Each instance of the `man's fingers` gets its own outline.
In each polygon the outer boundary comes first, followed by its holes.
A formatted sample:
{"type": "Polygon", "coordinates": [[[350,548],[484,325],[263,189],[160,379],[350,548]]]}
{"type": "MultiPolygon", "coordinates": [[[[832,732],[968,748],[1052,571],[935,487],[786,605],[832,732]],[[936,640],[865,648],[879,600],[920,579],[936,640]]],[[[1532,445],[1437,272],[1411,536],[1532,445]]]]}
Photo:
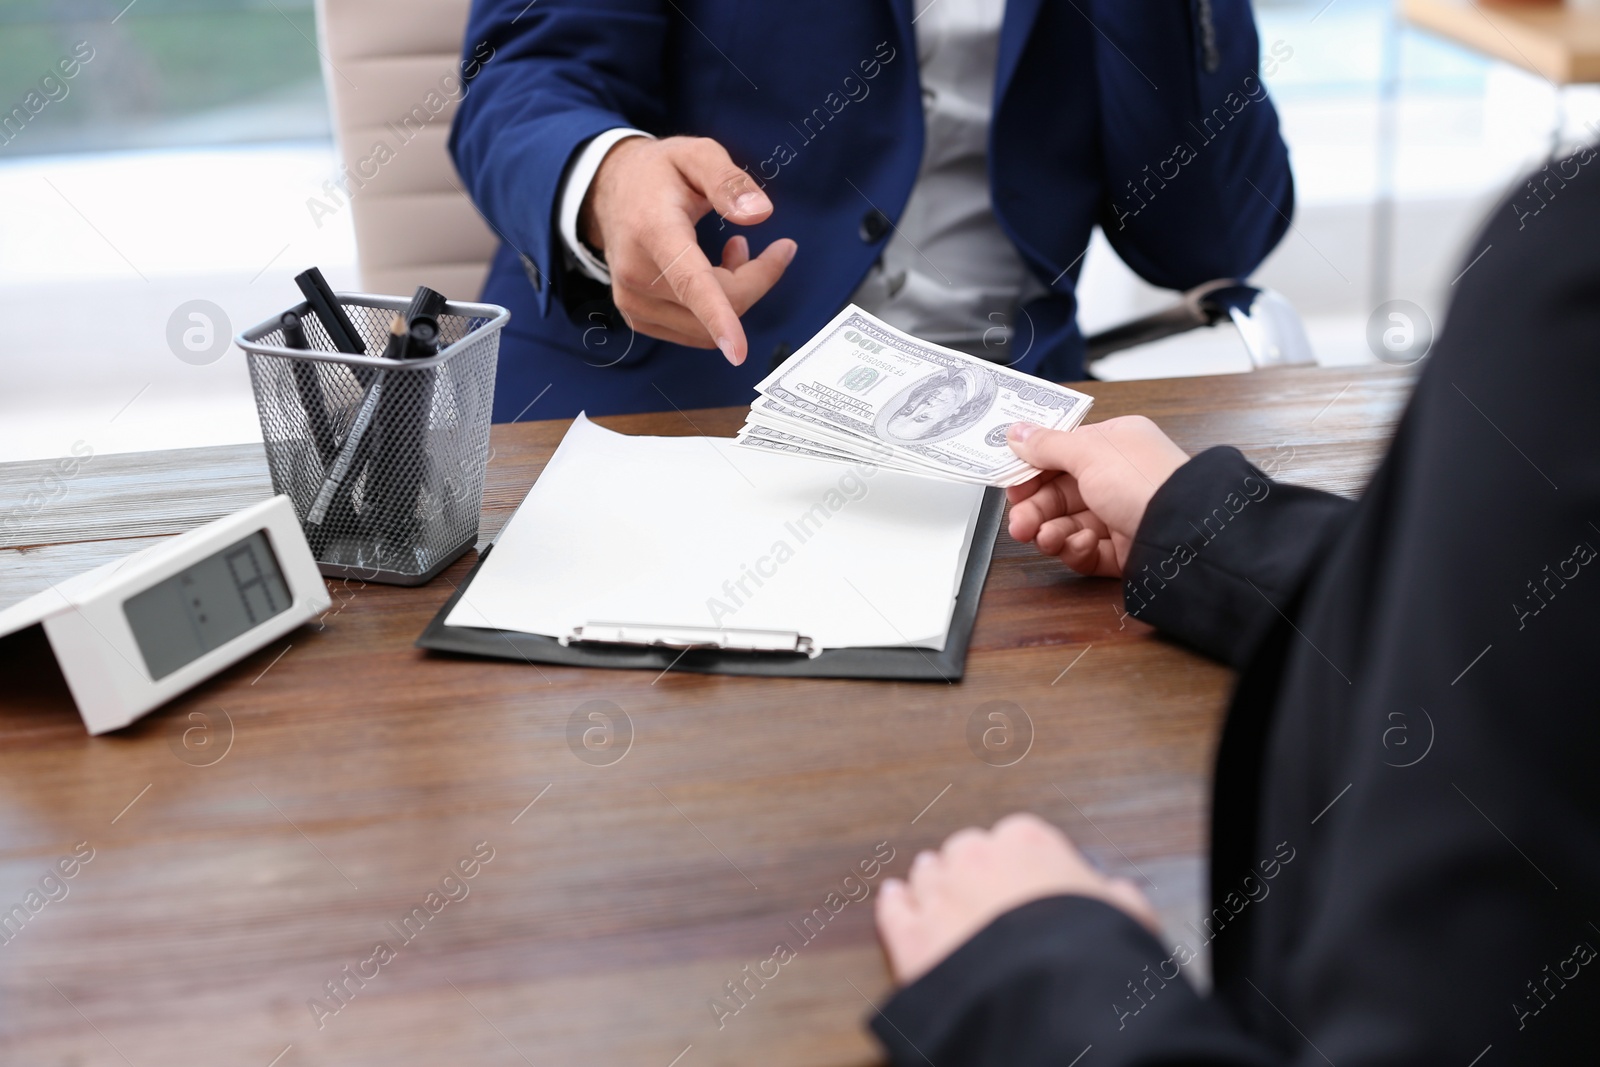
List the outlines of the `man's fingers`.
{"type": "Polygon", "coordinates": [[[738,316],[708,262],[700,255],[699,260],[706,265],[704,270],[686,270],[673,285],[674,291],[705,328],[728,361],[735,366],[742,364],[747,355],[748,343],[738,316]]]}
{"type": "Polygon", "coordinates": [[[687,227],[657,239],[649,250],[652,259],[660,264],[659,273],[642,291],[636,282],[629,310],[635,320],[635,327],[647,335],[696,347],[718,347],[735,366],[743,362],[748,346],[738,317],[769,291],[786,269],[797,249],[794,240],[777,240],[754,259],[748,257],[748,241],[742,235],[730,239],[723,249],[724,265],[713,269],[687,227]]]}
{"type": "Polygon", "coordinates": [[[716,346],[702,324],[694,316],[667,293],[661,296],[654,296],[635,290],[616,291],[617,306],[629,328],[640,334],[692,347],[710,349],[716,346]]]}
{"type": "Polygon", "coordinates": [[[648,250],[662,272],[650,288],[664,284],[701,324],[725,357],[734,365],[742,364],[747,353],[747,341],[740,321],[712,266],[696,242],[692,228],[685,223],[682,227],[672,227],[654,240],[648,250]]]}
{"type": "Polygon", "coordinates": [[[632,316],[629,321],[632,328],[639,334],[692,348],[711,349],[715,347],[696,322],[697,333],[686,333],[660,322],[639,316],[632,316]]]}
{"type": "Polygon", "coordinates": [[[632,293],[625,314],[630,326],[642,333],[697,348],[714,349],[716,345],[702,323],[686,308],[668,294],[662,297],[656,297],[632,293]],[[673,337],[664,336],[669,331],[673,337]]]}
{"type": "Polygon", "coordinates": [[[730,271],[736,271],[750,261],[748,240],[742,235],[734,235],[725,243],[722,254],[721,268],[730,271]]]}
{"type": "MultiPolygon", "coordinates": [[[[754,260],[749,260],[747,243],[745,247],[746,262],[730,268],[725,254],[723,268],[732,272],[731,277],[719,276],[729,300],[737,312],[742,315],[776,284],[792,261],[797,250],[797,243],[791,239],[784,238],[773,242],[754,260]]],[[[744,241],[741,236],[731,240],[744,241]]]]}
{"type": "Polygon", "coordinates": [[[682,152],[675,156],[678,169],[690,186],[698,192],[720,216],[738,225],[751,225],[762,221],[772,213],[772,203],[749,174],[735,165],[723,147],[715,140],[708,138],[693,138],[686,143],[682,152]]]}

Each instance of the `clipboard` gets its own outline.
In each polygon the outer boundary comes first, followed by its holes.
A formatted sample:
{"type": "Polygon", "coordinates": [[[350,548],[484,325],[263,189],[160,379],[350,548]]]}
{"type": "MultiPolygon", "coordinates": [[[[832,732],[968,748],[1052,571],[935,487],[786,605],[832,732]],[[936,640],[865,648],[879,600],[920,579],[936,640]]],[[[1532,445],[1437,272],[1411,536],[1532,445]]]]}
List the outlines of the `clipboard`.
{"type": "Polygon", "coordinates": [[[804,650],[805,635],[692,627],[649,629],[616,622],[590,623],[605,638],[623,637],[626,641],[585,639],[580,633],[566,639],[509,630],[445,625],[446,620],[494,548],[485,550],[469,574],[415,642],[417,647],[437,652],[553,665],[757,676],[953,682],[961,680],[978,607],[1002,519],[1005,498],[1001,489],[987,488],[983,494],[943,651],[905,647],[863,647],[830,649],[811,654],[804,650]]]}

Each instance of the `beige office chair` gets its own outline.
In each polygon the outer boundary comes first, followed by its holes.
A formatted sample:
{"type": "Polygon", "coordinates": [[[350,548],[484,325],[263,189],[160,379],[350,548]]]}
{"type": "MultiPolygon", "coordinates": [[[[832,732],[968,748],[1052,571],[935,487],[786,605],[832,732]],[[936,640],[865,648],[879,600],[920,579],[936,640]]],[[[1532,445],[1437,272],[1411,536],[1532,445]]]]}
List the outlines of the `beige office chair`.
{"type": "MultiPolygon", "coordinates": [[[[470,0],[317,0],[316,11],[337,137],[344,164],[364,185],[351,196],[362,284],[373,293],[405,294],[424,283],[456,299],[476,300],[498,240],[469,199],[445,147],[455,105],[440,84],[445,78],[459,97],[459,56],[470,0]],[[380,144],[393,156],[378,164],[380,144]]],[[[1088,338],[1087,374],[1092,377],[1095,363],[1109,354],[1191,329],[1233,321],[1255,367],[1316,363],[1298,313],[1281,295],[1230,280],[1217,280],[1188,291],[1171,307],[1088,338]]]]}
{"type": "Polygon", "coordinates": [[[374,293],[407,294],[423,283],[458,300],[476,300],[499,240],[470,201],[445,147],[460,91],[460,51],[470,0],[317,0],[316,11],[324,68],[340,156],[351,175],[348,210],[352,212],[363,288],[374,293]]]}

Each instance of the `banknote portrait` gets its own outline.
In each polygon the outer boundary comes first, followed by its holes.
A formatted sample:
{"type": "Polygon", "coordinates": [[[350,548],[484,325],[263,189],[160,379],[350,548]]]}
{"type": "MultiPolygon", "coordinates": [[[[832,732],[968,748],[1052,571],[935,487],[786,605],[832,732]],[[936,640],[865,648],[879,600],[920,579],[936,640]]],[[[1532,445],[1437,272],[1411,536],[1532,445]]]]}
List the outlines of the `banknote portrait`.
{"type": "Polygon", "coordinates": [[[917,443],[934,443],[952,438],[979,421],[992,406],[997,390],[996,381],[979,368],[952,367],[913,383],[886,404],[876,420],[875,430],[880,439],[892,442],[917,443]]]}

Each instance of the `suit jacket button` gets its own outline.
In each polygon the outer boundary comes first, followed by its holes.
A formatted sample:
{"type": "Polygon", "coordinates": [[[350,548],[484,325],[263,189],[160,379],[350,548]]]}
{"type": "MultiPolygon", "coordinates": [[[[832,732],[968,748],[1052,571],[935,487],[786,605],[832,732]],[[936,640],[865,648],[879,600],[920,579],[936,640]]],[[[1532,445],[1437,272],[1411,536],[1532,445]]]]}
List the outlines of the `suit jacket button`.
{"type": "Polygon", "coordinates": [[[875,208],[865,215],[861,221],[859,233],[862,240],[869,244],[881,241],[891,228],[891,223],[887,216],[875,208]]]}
{"type": "Polygon", "coordinates": [[[768,370],[774,370],[782,364],[792,353],[792,348],[788,343],[780,342],[774,347],[768,370]]]}

